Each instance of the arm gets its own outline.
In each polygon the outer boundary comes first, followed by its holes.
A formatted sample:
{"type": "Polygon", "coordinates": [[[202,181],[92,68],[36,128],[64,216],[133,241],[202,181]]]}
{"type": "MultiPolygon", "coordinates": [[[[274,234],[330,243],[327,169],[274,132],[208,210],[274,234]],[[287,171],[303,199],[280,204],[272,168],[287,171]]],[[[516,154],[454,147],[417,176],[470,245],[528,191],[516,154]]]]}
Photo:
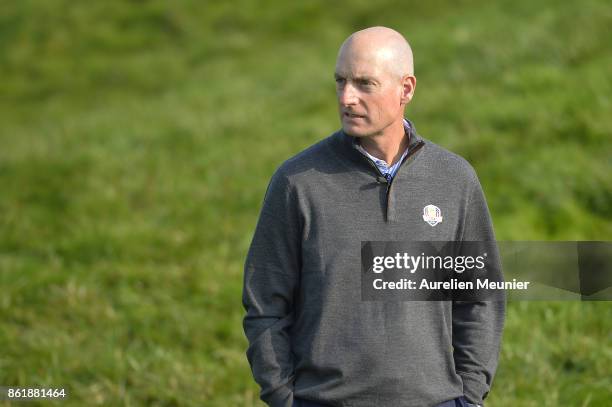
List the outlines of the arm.
{"type": "Polygon", "coordinates": [[[245,263],[242,303],[247,313],[243,321],[243,327],[249,343],[247,354],[254,378],[261,387],[260,398],[272,407],[290,407],[293,402],[293,369],[289,331],[294,319],[293,309],[294,293],[298,286],[300,265],[299,222],[297,208],[288,184],[277,172],[273,177],[268,188],[255,232],[245,263]]]}
{"type": "MultiPolygon", "coordinates": [[[[454,356],[456,371],[462,378],[464,387],[464,394],[470,403],[480,404],[487,395],[491,387],[498,361],[505,314],[505,301],[480,301],[476,302],[454,301],[453,306],[452,323],[454,356]]],[[[474,173],[474,178],[466,207],[462,237],[462,241],[494,241],[495,238],[487,205],[479,182],[474,173]]],[[[490,260],[499,261],[499,257],[495,254],[490,260]]]]}

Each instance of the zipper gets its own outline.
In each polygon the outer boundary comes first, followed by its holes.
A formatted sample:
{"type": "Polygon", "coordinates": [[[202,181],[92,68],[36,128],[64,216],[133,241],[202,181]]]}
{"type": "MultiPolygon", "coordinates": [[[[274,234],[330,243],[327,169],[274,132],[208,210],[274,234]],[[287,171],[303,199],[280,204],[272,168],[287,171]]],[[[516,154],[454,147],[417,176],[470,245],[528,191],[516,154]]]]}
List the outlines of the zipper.
{"type": "MultiPolygon", "coordinates": [[[[368,157],[362,154],[361,154],[366,160],[375,170],[378,175],[377,177],[377,182],[382,183],[387,183],[387,194],[390,188],[393,181],[394,177],[389,181],[380,170],[376,164],[368,157]]],[[[419,150],[423,147],[425,143],[421,139],[416,145],[412,147],[403,159],[396,173],[396,175],[407,160],[419,150]]]]}
{"type": "MultiPolygon", "coordinates": [[[[408,159],[424,146],[425,143],[421,140],[419,140],[415,146],[410,150],[408,152],[400,164],[397,171],[396,172],[396,177],[403,165],[408,159]]],[[[389,197],[390,189],[395,178],[395,175],[391,180],[390,182],[387,182],[386,198],[387,204],[389,197]]]]}
{"type": "MultiPolygon", "coordinates": [[[[378,175],[375,180],[379,183],[387,183],[385,198],[385,211],[388,212],[388,206],[390,190],[395,177],[393,177],[390,182],[382,173],[376,164],[368,157],[362,154],[361,154],[370,165],[374,168],[378,175]]],[[[399,172],[406,161],[425,145],[424,141],[419,140],[408,152],[402,161],[396,173],[396,177],[399,172]]]]}
{"type": "Polygon", "coordinates": [[[386,181],[383,181],[388,183],[388,182],[376,164],[368,157],[360,153],[373,168],[374,168],[378,175],[376,178],[377,178],[377,182],[382,183],[383,183],[382,179],[386,181]]]}

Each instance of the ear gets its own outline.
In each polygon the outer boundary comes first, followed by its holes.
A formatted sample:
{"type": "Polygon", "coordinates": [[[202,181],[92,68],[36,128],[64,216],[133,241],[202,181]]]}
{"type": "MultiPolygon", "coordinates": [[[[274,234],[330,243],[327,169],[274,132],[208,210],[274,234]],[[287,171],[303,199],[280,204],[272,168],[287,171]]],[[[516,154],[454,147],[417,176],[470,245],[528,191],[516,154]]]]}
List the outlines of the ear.
{"type": "Polygon", "coordinates": [[[407,75],[402,78],[402,92],[400,102],[403,106],[409,103],[413,97],[416,85],[416,77],[412,75],[407,75]]]}

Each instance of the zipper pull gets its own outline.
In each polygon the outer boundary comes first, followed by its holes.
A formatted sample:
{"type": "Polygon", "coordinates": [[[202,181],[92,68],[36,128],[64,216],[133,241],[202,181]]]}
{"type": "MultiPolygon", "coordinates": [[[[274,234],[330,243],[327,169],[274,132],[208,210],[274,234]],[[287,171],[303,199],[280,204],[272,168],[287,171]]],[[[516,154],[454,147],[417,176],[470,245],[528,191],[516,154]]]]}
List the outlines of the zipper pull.
{"type": "Polygon", "coordinates": [[[385,177],[387,176],[378,175],[376,178],[377,183],[382,184],[388,184],[389,182],[389,180],[385,177]]]}
{"type": "Polygon", "coordinates": [[[385,173],[383,176],[379,175],[376,177],[376,181],[380,184],[390,184],[392,180],[392,177],[390,173],[385,173]]]}

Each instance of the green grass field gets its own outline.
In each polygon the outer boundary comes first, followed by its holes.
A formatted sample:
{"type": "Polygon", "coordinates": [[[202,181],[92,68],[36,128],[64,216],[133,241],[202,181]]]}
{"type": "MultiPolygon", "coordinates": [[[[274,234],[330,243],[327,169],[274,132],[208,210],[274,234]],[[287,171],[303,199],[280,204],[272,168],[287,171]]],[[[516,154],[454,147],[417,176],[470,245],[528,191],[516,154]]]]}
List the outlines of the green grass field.
{"type": "MultiPolygon", "coordinates": [[[[374,2],[209,2],[186,1],[169,8],[164,1],[86,2],[27,0],[0,4],[0,386],[65,387],[70,395],[66,401],[32,403],[27,405],[262,406],[245,355],[247,343],[242,330],[242,266],[269,177],[280,162],[338,129],[333,74],[337,49],[350,32],[372,25],[390,25],[406,35],[415,52],[416,96],[406,113],[423,136],[467,158],[477,170],[488,199],[499,240],[612,240],[612,93],[611,4],[605,1],[486,1],[374,2]]],[[[610,302],[510,303],[500,366],[487,406],[609,406],[612,402],[612,307],[610,302]]]]}

